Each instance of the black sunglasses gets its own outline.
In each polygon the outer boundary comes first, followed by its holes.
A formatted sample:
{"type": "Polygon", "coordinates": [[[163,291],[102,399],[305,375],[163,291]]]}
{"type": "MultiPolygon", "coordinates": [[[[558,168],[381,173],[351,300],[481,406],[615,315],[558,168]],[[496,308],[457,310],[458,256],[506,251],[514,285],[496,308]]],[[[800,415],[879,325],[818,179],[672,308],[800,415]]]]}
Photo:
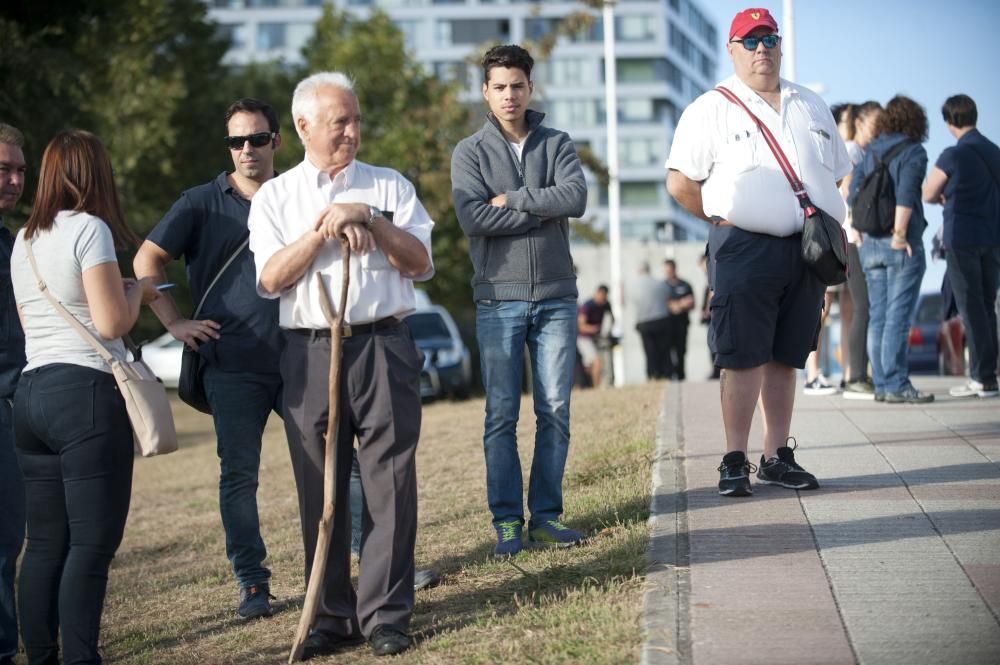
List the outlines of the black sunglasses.
{"type": "Polygon", "coordinates": [[[770,34],[758,37],[746,37],[742,39],[734,39],[729,43],[741,43],[746,50],[755,51],[762,41],[766,49],[772,49],[776,47],[780,41],[780,36],[775,34],[770,34]]]}
{"type": "Polygon", "coordinates": [[[249,142],[252,147],[263,147],[273,140],[276,132],[260,132],[251,135],[243,136],[226,136],[225,139],[226,144],[230,150],[242,150],[246,142],[249,142]]]}

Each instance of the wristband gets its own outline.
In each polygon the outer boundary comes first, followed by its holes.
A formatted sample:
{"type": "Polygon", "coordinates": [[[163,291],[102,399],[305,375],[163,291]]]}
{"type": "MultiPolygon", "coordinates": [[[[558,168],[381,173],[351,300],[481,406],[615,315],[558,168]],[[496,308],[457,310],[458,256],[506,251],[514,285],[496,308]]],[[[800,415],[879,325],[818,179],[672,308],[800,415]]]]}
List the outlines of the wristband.
{"type": "Polygon", "coordinates": [[[369,205],[369,215],[368,219],[365,224],[368,231],[372,231],[373,230],[376,218],[382,216],[381,210],[375,206],[369,205]]]}

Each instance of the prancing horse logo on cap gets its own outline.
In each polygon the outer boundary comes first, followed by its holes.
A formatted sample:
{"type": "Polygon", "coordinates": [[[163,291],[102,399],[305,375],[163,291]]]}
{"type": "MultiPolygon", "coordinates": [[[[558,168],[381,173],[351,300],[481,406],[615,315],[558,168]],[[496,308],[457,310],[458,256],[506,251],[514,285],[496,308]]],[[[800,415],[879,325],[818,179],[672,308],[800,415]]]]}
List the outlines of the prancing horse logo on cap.
{"type": "Polygon", "coordinates": [[[750,15],[753,20],[757,20],[760,18],[761,14],[758,12],[752,12],[750,15]]]}

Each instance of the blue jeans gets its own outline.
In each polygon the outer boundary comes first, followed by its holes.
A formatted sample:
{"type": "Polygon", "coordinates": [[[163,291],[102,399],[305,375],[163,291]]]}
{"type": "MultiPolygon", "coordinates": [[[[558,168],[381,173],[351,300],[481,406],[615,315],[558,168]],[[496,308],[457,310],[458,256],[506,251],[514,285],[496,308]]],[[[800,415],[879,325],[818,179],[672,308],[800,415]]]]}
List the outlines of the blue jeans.
{"type": "Polygon", "coordinates": [[[908,257],[905,250],[895,250],[890,247],[891,238],[874,238],[866,235],[859,254],[867,285],[870,303],[867,345],[872,368],[872,377],[876,393],[897,393],[911,386],[908,371],[908,336],[926,264],[924,249],[921,243],[911,243],[914,256],[908,257]]]}
{"type": "Polygon", "coordinates": [[[570,396],[574,369],[577,327],[575,297],[568,297],[537,302],[485,300],[477,301],[477,334],[486,399],[484,442],[487,477],[487,494],[494,525],[504,521],[523,520],[523,484],[516,435],[524,367],[524,350],[526,343],[530,356],[536,426],[535,445],[528,492],[528,506],[531,516],[530,528],[563,514],[562,482],[569,441],[570,396]]]}
{"type": "Polygon", "coordinates": [[[7,663],[18,651],[17,621],[14,586],[16,562],[22,548],[25,531],[25,499],[23,482],[15,450],[11,400],[0,397],[0,663],[7,663]]]}
{"type": "Polygon", "coordinates": [[[968,248],[949,249],[946,254],[948,272],[958,309],[965,324],[969,350],[971,378],[989,386],[997,382],[998,345],[996,304],[998,284],[1000,280],[1000,247],[974,247],[968,248]]]}
{"type": "Polygon", "coordinates": [[[256,494],[258,486],[262,435],[271,410],[282,416],[282,383],[280,375],[250,372],[228,372],[209,366],[205,373],[206,396],[212,408],[217,440],[217,452],[220,462],[219,499],[221,516],[226,536],[226,553],[240,586],[244,587],[267,582],[272,573],[262,565],[267,553],[261,536],[256,494]]]}

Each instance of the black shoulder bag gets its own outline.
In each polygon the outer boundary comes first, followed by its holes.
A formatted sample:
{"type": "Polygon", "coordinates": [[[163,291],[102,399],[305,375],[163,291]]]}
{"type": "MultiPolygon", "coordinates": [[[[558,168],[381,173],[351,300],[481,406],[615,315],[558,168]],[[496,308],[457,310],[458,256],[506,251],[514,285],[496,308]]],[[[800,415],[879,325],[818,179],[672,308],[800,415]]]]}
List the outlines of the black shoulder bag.
{"type": "MultiPolygon", "coordinates": [[[[207,398],[204,385],[204,373],[206,364],[199,351],[192,349],[186,342],[183,346],[181,369],[178,381],[178,395],[182,401],[199,411],[208,414],[213,412],[207,398]]],[[[216,284],[222,275],[248,245],[249,239],[246,239],[229,258],[212,280],[190,319],[197,319],[210,291],[216,284]]]]}
{"type": "Polygon", "coordinates": [[[802,235],[802,256],[804,261],[813,271],[823,284],[830,286],[844,283],[847,278],[847,238],[840,222],[821,209],[813,205],[806,192],[804,186],[795,173],[779,144],[765,124],[731,91],[720,86],[714,89],[722,94],[731,102],[743,108],[759,128],[765,140],[778,162],[804,212],[805,218],[802,235]]]}

